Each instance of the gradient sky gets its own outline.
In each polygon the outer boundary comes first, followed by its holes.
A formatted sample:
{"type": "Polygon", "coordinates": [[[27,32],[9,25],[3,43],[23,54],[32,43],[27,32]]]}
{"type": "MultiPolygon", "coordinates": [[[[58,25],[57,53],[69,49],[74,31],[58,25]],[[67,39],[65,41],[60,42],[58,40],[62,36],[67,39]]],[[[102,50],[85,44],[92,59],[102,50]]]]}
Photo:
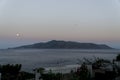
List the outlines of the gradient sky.
{"type": "Polygon", "coordinates": [[[104,43],[111,46],[111,47],[118,48],[120,49],[120,1],[118,0],[0,0],[0,48],[5,48],[22,45],[25,44],[30,44],[30,43],[46,41],[53,40],[63,40],[72,41],[85,42],[104,43]],[[16,34],[21,34],[17,38],[16,34]]]}

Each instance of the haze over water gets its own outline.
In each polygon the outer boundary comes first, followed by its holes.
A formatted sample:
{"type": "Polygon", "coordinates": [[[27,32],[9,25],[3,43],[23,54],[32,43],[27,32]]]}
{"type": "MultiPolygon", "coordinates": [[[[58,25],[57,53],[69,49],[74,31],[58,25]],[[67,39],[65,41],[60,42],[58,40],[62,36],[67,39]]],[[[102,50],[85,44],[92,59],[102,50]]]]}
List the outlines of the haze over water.
{"type": "Polygon", "coordinates": [[[27,71],[31,71],[36,68],[43,67],[60,66],[61,64],[61,66],[77,64],[79,63],[79,64],[83,62],[84,61],[83,58],[91,59],[95,59],[93,58],[97,57],[110,60],[115,59],[115,57],[116,57],[119,52],[120,54],[120,50],[87,50],[83,49],[85,50],[75,49],[27,49],[25,50],[0,50],[0,64],[22,64],[22,70],[27,71]]]}

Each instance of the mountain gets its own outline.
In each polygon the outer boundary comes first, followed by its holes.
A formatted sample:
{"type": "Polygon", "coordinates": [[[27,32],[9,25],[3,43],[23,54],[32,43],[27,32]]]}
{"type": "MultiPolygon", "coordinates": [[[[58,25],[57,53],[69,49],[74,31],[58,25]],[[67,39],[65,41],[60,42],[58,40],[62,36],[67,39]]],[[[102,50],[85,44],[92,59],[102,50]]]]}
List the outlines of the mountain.
{"type": "Polygon", "coordinates": [[[53,41],[49,41],[44,43],[37,43],[30,45],[26,45],[18,47],[13,48],[15,49],[114,49],[104,44],[100,44],[88,43],[83,43],[68,41],[63,41],[51,40],[53,41]]]}

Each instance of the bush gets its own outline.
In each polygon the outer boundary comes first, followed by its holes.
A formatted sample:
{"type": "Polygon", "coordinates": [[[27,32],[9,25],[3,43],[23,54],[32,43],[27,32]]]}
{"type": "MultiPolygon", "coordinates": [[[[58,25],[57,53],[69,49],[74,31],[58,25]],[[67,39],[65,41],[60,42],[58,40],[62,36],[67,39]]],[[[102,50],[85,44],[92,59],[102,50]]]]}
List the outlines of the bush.
{"type": "Polygon", "coordinates": [[[6,65],[0,65],[0,72],[2,75],[1,76],[1,80],[17,80],[19,73],[21,69],[21,64],[17,64],[13,65],[12,63],[12,65],[8,64],[6,65]]]}
{"type": "Polygon", "coordinates": [[[117,61],[120,61],[120,54],[118,54],[116,58],[117,61]]]}
{"type": "Polygon", "coordinates": [[[47,74],[42,74],[41,78],[44,80],[63,80],[63,74],[59,73],[49,73],[47,74]]]}
{"type": "Polygon", "coordinates": [[[78,68],[76,73],[78,77],[79,80],[90,80],[90,74],[85,63],[83,63],[80,68],[78,68]]]}

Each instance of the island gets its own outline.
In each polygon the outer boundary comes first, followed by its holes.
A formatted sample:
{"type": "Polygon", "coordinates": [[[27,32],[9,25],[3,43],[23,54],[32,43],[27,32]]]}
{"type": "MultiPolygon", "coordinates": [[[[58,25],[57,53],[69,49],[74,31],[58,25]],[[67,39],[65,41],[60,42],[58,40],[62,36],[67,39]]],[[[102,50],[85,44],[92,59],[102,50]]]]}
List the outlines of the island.
{"type": "Polygon", "coordinates": [[[58,40],[50,40],[52,41],[44,42],[36,43],[34,44],[21,46],[13,48],[11,49],[113,49],[113,48],[104,44],[100,44],[90,43],[83,43],[71,41],[64,41],[60,40],[62,41],[58,40]]]}

